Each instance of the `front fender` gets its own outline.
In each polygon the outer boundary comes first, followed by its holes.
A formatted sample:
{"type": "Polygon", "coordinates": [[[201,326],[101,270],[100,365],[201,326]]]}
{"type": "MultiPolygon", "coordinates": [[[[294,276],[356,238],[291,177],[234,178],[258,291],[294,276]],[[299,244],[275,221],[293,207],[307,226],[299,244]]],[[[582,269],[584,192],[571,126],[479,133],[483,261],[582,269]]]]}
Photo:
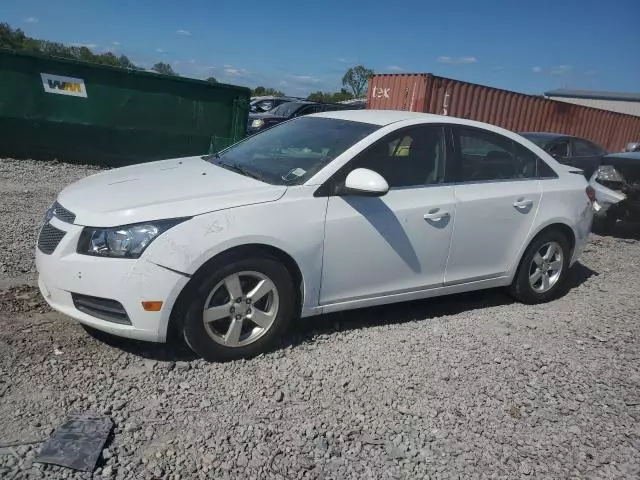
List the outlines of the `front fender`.
{"type": "Polygon", "coordinates": [[[281,250],[295,261],[302,275],[305,294],[305,307],[317,305],[320,287],[325,216],[326,208],[326,198],[315,198],[309,195],[295,195],[287,195],[276,203],[252,205],[201,215],[174,227],[156,239],[145,253],[145,258],[159,265],[191,276],[201,268],[207,261],[232,248],[249,245],[263,245],[281,250]]]}

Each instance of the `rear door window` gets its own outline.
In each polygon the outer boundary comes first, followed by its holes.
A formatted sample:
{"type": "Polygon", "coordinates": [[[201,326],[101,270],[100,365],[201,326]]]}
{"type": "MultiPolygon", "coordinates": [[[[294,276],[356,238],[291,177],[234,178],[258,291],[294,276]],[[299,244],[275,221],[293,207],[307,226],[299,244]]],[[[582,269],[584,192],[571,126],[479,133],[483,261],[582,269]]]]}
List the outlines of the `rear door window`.
{"type": "Polygon", "coordinates": [[[479,129],[464,127],[458,127],[453,129],[459,152],[459,182],[477,182],[516,179],[522,179],[537,178],[537,155],[510,139],[495,133],[479,129]]]}

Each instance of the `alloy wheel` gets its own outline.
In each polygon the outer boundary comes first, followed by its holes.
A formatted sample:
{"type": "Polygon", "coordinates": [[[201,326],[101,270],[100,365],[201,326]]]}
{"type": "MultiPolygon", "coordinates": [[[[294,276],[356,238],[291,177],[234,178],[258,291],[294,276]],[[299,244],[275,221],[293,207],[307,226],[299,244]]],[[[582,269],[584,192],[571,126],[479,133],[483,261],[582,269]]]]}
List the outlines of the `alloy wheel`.
{"type": "Polygon", "coordinates": [[[251,344],[268,332],[277,316],[280,302],[278,291],[273,281],[264,274],[253,271],[241,271],[227,276],[214,287],[205,301],[202,317],[207,334],[216,342],[227,347],[241,347],[251,344]]]}
{"type": "Polygon", "coordinates": [[[529,281],[530,285],[535,292],[541,294],[547,292],[559,281],[562,272],[564,261],[563,250],[559,243],[552,241],[542,245],[535,254],[531,262],[529,272],[529,281]]]}

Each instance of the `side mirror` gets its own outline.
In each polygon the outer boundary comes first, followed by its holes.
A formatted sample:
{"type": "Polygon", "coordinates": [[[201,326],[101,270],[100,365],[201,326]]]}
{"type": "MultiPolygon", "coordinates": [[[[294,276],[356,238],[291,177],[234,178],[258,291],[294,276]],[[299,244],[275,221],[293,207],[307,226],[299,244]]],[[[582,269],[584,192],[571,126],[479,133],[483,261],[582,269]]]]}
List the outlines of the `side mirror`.
{"type": "Polygon", "coordinates": [[[385,195],[389,191],[389,186],[386,180],[379,174],[371,170],[363,168],[356,168],[347,175],[344,186],[341,193],[345,195],[364,196],[374,196],[376,197],[385,195]]]}

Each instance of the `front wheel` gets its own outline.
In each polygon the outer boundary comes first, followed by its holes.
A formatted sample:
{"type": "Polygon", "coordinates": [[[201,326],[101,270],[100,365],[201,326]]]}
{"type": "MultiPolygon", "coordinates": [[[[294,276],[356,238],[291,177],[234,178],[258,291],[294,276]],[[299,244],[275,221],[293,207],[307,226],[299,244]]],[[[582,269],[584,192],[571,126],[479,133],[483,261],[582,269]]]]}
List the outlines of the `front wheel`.
{"type": "Polygon", "coordinates": [[[534,304],[547,302],[558,297],[565,290],[569,266],[571,251],[569,242],[564,234],[558,231],[550,231],[536,237],[526,250],[510,289],[510,293],[518,300],[526,304],[534,304]]]}
{"type": "Polygon", "coordinates": [[[275,259],[268,257],[256,257],[233,260],[221,265],[213,265],[208,269],[211,273],[200,280],[193,288],[183,321],[183,336],[189,347],[207,361],[224,361],[251,357],[264,352],[270,348],[278,337],[285,331],[294,314],[295,294],[294,284],[286,268],[275,259]]]}

